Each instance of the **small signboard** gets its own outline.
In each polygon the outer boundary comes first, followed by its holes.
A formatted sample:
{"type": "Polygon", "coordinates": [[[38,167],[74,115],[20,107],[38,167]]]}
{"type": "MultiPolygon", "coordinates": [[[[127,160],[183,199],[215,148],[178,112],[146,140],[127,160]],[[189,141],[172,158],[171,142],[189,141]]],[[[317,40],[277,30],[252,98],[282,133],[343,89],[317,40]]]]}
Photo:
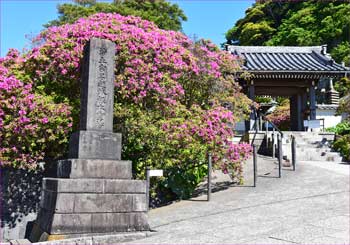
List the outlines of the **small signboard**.
{"type": "Polygon", "coordinates": [[[304,126],[309,128],[310,129],[317,129],[321,127],[321,123],[319,122],[322,120],[304,120],[304,126]]]}
{"type": "Polygon", "coordinates": [[[154,177],[159,176],[159,177],[163,176],[163,170],[149,170],[149,175],[150,177],[154,177]]]}

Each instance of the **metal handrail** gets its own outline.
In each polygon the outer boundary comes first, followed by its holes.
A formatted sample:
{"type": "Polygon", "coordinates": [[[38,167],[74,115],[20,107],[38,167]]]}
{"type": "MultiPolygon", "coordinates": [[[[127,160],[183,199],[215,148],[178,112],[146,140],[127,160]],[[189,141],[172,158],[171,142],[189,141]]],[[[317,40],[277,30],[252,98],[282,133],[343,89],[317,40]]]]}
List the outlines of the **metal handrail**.
{"type": "MultiPolygon", "coordinates": [[[[280,134],[283,139],[284,135],[283,133],[274,123],[267,119],[266,114],[265,114],[261,112],[259,113],[261,117],[261,118],[267,122],[279,133],[280,133],[280,134]]],[[[257,125],[258,123],[257,121],[259,117],[259,114],[258,116],[255,120],[255,124],[254,122],[253,128],[255,126],[256,131],[258,131],[257,125]]]]}
{"type": "MultiPolygon", "coordinates": [[[[266,123],[267,122],[267,126],[265,123],[266,129],[266,147],[268,144],[268,137],[267,133],[269,128],[268,123],[270,123],[275,130],[279,133],[281,137],[277,134],[278,155],[278,168],[279,172],[278,173],[278,177],[281,178],[282,174],[282,161],[283,157],[282,144],[282,140],[284,135],[283,133],[276,125],[266,118],[266,115],[263,113],[259,113],[259,116],[256,112],[256,109],[254,109],[255,118],[253,126],[253,129],[255,126],[255,134],[251,144],[255,150],[254,143],[256,134],[257,136],[258,131],[258,127],[263,127],[259,125],[258,124],[258,118],[260,122],[261,123],[264,119],[266,123]]],[[[275,158],[275,144],[273,143],[273,152],[272,157],[275,158]]],[[[254,187],[256,183],[256,176],[254,176],[254,187]]],[[[274,135],[273,137],[273,141],[274,143],[274,135]]],[[[254,160],[254,164],[257,164],[256,163],[254,160]]],[[[256,166],[254,165],[254,169],[256,166]]]]}
{"type": "MultiPolygon", "coordinates": [[[[258,134],[258,121],[256,116],[254,122],[254,123],[251,129],[255,129],[255,133],[251,143],[251,146],[253,146],[256,138],[257,132],[258,134]]],[[[255,109],[254,110],[255,112],[255,109]]]]}
{"type": "Polygon", "coordinates": [[[282,131],[272,122],[265,117],[267,116],[263,114],[262,118],[273,126],[273,129],[274,127],[276,131],[277,130],[280,134],[283,139],[283,135],[284,136],[282,131]]]}
{"type": "Polygon", "coordinates": [[[326,131],[325,130],[325,119],[323,118],[319,118],[318,120],[322,121],[322,132],[326,131]]]}

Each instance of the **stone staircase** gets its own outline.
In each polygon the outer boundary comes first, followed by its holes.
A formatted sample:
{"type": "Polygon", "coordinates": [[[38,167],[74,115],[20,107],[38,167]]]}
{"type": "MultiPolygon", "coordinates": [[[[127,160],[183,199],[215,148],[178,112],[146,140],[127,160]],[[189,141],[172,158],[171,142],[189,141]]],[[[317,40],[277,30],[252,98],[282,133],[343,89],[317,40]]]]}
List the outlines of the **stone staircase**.
{"type": "MultiPolygon", "coordinates": [[[[320,161],[343,162],[343,158],[339,152],[335,152],[331,147],[331,145],[335,139],[335,134],[330,132],[314,132],[292,131],[283,131],[283,135],[284,135],[282,143],[283,155],[285,159],[291,160],[291,136],[293,135],[296,140],[296,155],[298,161],[320,161]]],[[[259,153],[265,155],[272,155],[272,131],[267,131],[267,139],[266,136],[266,131],[249,131],[247,138],[249,143],[257,145],[259,150],[259,153]]],[[[277,144],[277,138],[275,134],[275,144],[277,144]]]]}
{"type": "Polygon", "coordinates": [[[335,137],[334,133],[324,132],[283,132],[285,135],[285,140],[283,146],[284,154],[289,159],[291,159],[291,135],[294,135],[296,142],[296,155],[298,161],[323,161],[342,162],[343,158],[339,152],[335,152],[331,147],[332,142],[334,141],[335,137]]]}

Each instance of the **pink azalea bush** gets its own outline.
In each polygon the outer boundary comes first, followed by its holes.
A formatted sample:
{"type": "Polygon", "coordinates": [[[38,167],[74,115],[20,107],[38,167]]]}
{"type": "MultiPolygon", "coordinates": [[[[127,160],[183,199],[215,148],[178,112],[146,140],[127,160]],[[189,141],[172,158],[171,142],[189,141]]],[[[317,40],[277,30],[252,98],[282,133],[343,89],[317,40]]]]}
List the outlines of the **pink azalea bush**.
{"type": "Polygon", "coordinates": [[[266,117],[272,122],[281,130],[289,130],[290,128],[290,109],[289,100],[287,100],[287,102],[277,107],[275,111],[271,114],[266,117]]]}
{"type": "MultiPolygon", "coordinates": [[[[219,49],[208,41],[193,42],[182,33],[158,29],[153,23],[135,17],[101,13],[79,20],[75,23],[56,27],[50,27],[33,40],[35,47],[15,62],[15,69],[24,80],[30,80],[36,93],[52,98],[57,103],[67,103],[72,107],[71,111],[74,122],[73,127],[76,131],[79,119],[79,96],[81,72],[81,63],[83,48],[87,41],[93,37],[108,39],[116,43],[115,90],[115,130],[123,133],[123,158],[132,160],[137,174],[142,175],[146,165],[167,169],[176,166],[185,169],[190,166],[205,163],[207,151],[213,152],[215,166],[235,176],[240,176],[242,161],[249,157],[250,147],[244,144],[235,145],[230,142],[234,134],[232,129],[237,117],[242,118],[249,109],[250,102],[247,97],[240,92],[240,88],[234,80],[233,74],[238,70],[238,64],[235,57],[219,49]]],[[[37,119],[43,127],[51,122],[51,115],[37,119]]]]}
{"type": "Polygon", "coordinates": [[[189,145],[199,142],[203,145],[206,145],[213,155],[213,160],[217,167],[221,169],[225,173],[242,174],[242,162],[247,159],[251,152],[251,146],[245,143],[237,144],[232,143],[231,139],[233,134],[232,129],[232,124],[234,121],[233,113],[221,106],[217,105],[212,107],[204,112],[196,104],[188,112],[191,116],[186,120],[181,120],[169,121],[162,124],[162,129],[166,132],[170,140],[175,140],[174,149],[186,148],[189,145]]]}
{"type": "Polygon", "coordinates": [[[15,50],[11,50],[8,55],[0,60],[0,159],[1,166],[12,166],[20,168],[24,168],[35,169],[39,161],[46,159],[63,155],[72,120],[70,116],[70,108],[64,104],[55,104],[50,97],[34,94],[31,83],[25,83],[17,79],[6,66],[15,64],[20,61],[20,58],[15,50]]]}

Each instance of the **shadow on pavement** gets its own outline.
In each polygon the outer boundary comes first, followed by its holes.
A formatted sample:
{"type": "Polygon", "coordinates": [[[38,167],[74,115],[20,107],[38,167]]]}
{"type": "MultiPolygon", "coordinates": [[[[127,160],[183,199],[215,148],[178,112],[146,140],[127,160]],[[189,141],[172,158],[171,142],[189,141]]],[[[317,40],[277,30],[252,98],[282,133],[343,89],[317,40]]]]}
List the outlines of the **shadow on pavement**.
{"type": "MultiPolygon", "coordinates": [[[[234,182],[224,181],[226,182],[212,183],[212,193],[213,193],[225,190],[231,187],[236,186],[234,187],[240,186],[236,183],[234,182]]],[[[200,186],[193,192],[192,197],[193,198],[203,195],[206,195],[207,193],[207,184],[205,183],[200,186]]],[[[194,201],[198,201],[200,200],[196,200],[194,201]]]]}

